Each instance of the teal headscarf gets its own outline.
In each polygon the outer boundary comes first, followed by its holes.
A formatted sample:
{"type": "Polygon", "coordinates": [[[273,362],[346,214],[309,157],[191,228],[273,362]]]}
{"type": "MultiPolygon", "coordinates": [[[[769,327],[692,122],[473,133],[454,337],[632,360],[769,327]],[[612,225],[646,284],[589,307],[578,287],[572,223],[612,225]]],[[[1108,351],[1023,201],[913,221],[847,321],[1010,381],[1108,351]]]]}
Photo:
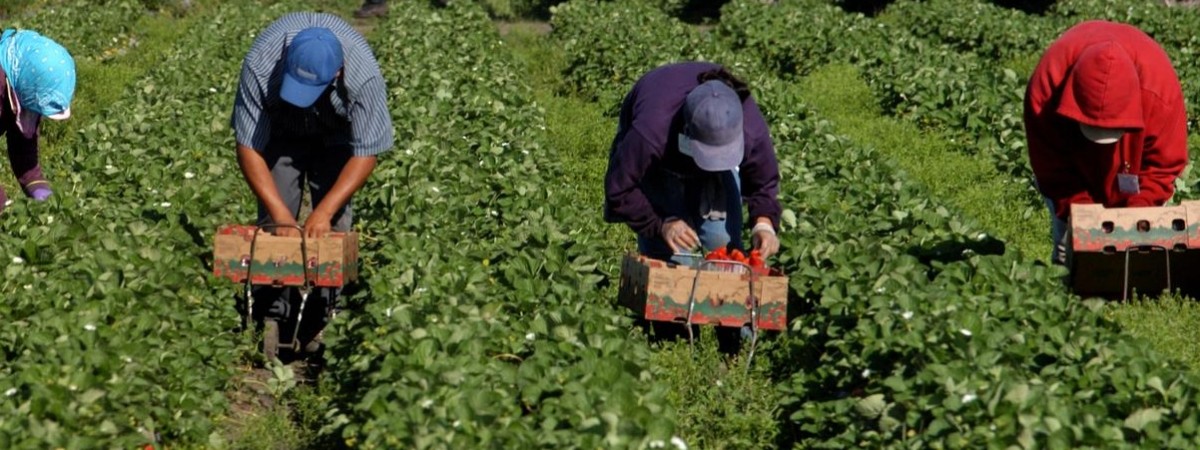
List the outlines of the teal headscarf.
{"type": "Polygon", "coordinates": [[[8,29],[0,37],[0,66],[4,71],[22,108],[47,116],[58,115],[68,110],[74,93],[76,82],[76,71],[73,59],[66,49],[54,41],[33,31],[8,29]]]}

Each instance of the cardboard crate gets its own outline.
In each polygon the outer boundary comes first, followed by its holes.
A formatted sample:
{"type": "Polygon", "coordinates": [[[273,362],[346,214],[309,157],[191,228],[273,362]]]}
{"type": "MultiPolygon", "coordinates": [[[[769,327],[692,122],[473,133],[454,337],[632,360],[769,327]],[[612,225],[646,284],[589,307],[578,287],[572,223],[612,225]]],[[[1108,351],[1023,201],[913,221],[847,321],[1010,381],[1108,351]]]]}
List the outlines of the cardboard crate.
{"type": "Polygon", "coordinates": [[[1143,294],[1155,295],[1167,289],[1169,280],[1171,289],[1194,295],[1200,288],[1200,224],[1200,202],[1188,201],[1176,206],[1116,208],[1107,208],[1097,204],[1073,204],[1069,225],[1069,243],[1067,261],[1071,274],[1071,288],[1080,296],[1094,296],[1115,299],[1126,298],[1133,291],[1143,294]],[[1125,285],[1128,276],[1128,293],[1125,285]]]}
{"type": "MultiPolygon", "coordinates": [[[[788,278],[775,269],[766,275],[700,270],[692,319],[693,324],[739,327],[749,324],[750,312],[746,305],[749,294],[749,279],[754,276],[758,309],[757,328],[767,330],[784,330],[787,325],[788,278]]],[[[619,302],[650,321],[686,323],[689,299],[698,272],[695,268],[637,255],[626,255],[623,261],[619,290],[619,302]]]]}
{"type": "Polygon", "coordinates": [[[307,240],[307,261],[302,260],[301,237],[276,237],[266,230],[259,231],[254,251],[254,261],[250,261],[251,245],[257,227],[245,225],[228,225],[219,228],[214,238],[214,275],[240,283],[245,282],[248,265],[253,285],[302,286],[306,282],[302,267],[307,269],[309,278],[314,280],[314,285],[320,287],[340,287],[356,281],[358,273],[358,241],[356,232],[331,233],[325,237],[307,240]]]}

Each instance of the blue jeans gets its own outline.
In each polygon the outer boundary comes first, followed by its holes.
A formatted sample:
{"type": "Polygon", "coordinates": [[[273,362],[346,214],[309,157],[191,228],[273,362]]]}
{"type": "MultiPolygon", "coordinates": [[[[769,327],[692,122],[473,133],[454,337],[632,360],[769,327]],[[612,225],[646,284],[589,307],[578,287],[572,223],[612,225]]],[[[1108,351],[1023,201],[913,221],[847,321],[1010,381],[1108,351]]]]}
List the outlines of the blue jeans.
{"type": "MultiPolygon", "coordinates": [[[[672,172],[662,170],[649,174],[640,187],[657,214],[664,219],[672,217],[685,221],[697,234],[703,248],[707,251],[728,245],[733,248],[742,249],[741,231],[743,223],[739,176],[736,170],[714,173],[693,177],[684,177],[672,172]]],[[[639,252],[652,258],[668,260],[674,253],[661,235],[647,237],[638,235],[639,252]]]]}
{"type": "Polygon", "coordinates": [[[1069,243],[1065,241],[1067,233],[1067,221],[1058,218],[1054,201],[1047,197],[1042,197],[1049,211],[1051,226],[1052,249],[1050,261],[1055,264],[1066,265],[1066,247],[1069,243]]]}

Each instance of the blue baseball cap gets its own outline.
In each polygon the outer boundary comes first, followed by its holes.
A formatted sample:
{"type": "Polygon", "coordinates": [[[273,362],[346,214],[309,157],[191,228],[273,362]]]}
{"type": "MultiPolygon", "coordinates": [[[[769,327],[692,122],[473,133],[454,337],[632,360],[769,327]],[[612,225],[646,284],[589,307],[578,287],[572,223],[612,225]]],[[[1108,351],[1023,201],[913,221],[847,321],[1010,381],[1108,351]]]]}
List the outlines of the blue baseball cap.
{"type": "Polygon", "coordinates": [[[679,139],[679,148],[681,152],[692,157],[699,168],[712,172],[732,170],[740,165],[744,155],[743,110],[742,103],[736,92],[722,81],[712,80],[698,86],[687,95],[684,107],[685,128],[679,139]]]}
{"type": "Polygon", "coordinates": [[[280,93],[282,99],[296,106],[304,108],[311,106],[333,81],[344,62],[342,45],[330,29],[319,27],[310,27],[299,32],[292,40],[287,49],[285,60],[285,68],[280,93]]]}

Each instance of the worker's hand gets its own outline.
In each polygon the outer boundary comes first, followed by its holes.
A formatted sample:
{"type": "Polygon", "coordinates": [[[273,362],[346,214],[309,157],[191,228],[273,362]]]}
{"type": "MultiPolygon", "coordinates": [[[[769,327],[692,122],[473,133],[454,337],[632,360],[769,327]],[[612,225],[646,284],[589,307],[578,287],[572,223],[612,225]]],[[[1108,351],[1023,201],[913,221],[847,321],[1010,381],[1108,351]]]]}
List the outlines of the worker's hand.
{"type": "Polygon", "coordinates": [[[313,210],[306,220],[304,228],[306,237],[310,238],[320,238],[332,231],[331,222],[331,215],[318,208],[313,210]]]}
{"type": "Polygon", "coordinates": [[[687,252],[699,246],[699,239],[695,231],[686,223],[682,220],[678,219],[672,219],[663,223],[660,233],[663,238],[675,253],[687,252]]]}
{"type": "Polygon", "coordinates": [[[272,227],[268,229],[273,235],[283,237],[296,237],[300,236],[300,231],[295,226],[296,224],[293,220],[288,222],[278,222],[272,227]]]}
{"type": "Polygon", "coordinates": [[[760,222],[753,227],[752,234],[752,248],[758,250],[762,258],[767,258],[778,252],[780,245],[776,232],[771,224],[760,222]]]}

